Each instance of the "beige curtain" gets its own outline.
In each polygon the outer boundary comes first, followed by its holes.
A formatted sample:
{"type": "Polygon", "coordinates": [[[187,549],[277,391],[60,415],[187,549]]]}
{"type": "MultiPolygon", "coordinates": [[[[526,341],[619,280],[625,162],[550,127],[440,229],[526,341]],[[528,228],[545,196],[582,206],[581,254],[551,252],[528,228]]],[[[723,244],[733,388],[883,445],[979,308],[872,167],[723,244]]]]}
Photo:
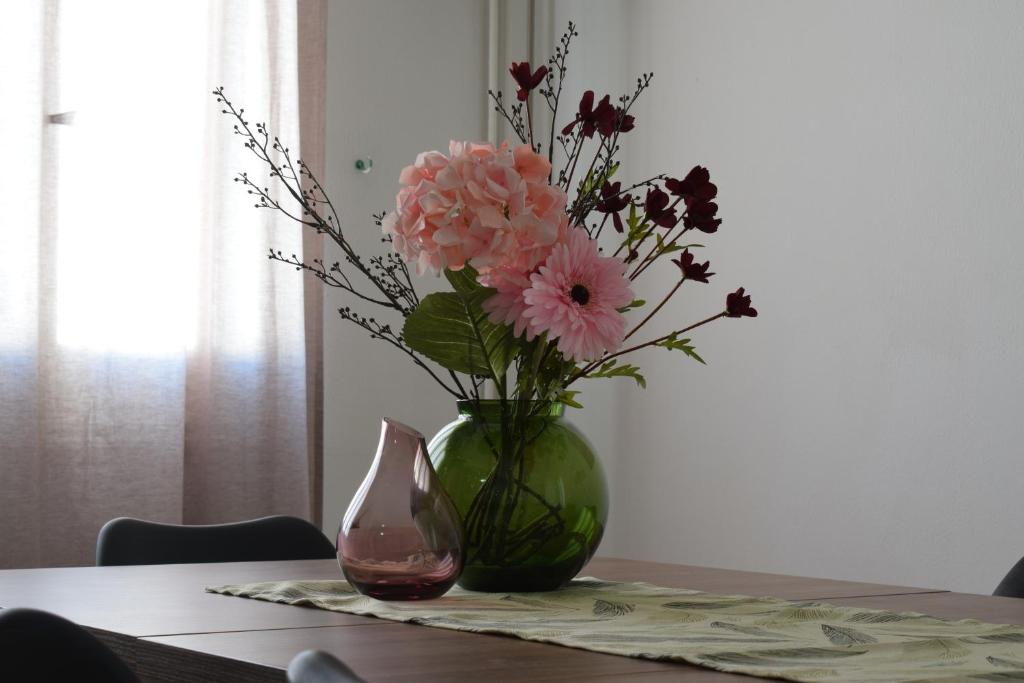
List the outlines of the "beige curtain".
{"type": "Polygon", "coordinates": [[[241,169],[260,179],[266,172],[250,157],[209,93],[221,84],[253,120],[263,121],[315,167],[323,162],[323,0],[158,3],[112,0],[84,3],[53,0],[5,6],[0,34],[0,129],[13,144],[0,175],[0,559],[2,567],[91,564],[96,533],[107,519],[123,515],[179,523],[214,523],[282,512],[319,520],[321,303],[296,272],[266,259],[270,247],[309,258],[321,248],[284,217],[259,209],[231,178],[241,169]]]}

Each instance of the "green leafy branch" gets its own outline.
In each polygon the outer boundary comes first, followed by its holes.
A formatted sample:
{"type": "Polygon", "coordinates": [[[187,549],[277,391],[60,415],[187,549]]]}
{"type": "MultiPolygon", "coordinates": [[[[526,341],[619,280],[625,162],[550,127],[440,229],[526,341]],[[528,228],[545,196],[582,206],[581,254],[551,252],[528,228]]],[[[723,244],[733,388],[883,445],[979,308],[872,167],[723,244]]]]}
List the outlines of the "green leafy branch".
{"type": "Polygon", "coordinates": [[[656,342],[655,345],[667,349],[680,351],[689,357],[703,364],[707,364],[704,360],[696,351],[694,346],[690,344],[691,339],[687,338],[679,339],[677,334],[673,333],[666,338],[656,342]]]}
{"type": "Polygon", "coordinates": [[[640,368],[634,365],[626,364],[619,365],[617,360],[613,359],[605,362],[598,368],[593,369],[587,373],[586,377],[590,378],[615,377],[629,377],[634,379],[640,388],[647,388],[646,380],[639,372],[640,368]]]}

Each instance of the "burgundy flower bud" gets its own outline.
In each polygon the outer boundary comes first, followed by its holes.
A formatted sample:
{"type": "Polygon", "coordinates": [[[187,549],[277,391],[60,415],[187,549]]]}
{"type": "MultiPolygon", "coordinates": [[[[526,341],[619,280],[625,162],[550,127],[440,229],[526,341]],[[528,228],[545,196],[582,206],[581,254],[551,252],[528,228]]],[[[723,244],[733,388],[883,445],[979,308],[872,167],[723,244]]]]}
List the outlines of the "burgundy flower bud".
{"type": "Polygon", "coordinates": [[[611,214],[616,232],[621,233],[625,230],[618,212],[624,209],[629,205],[630,199],[628,194],[620,193],[621,182],[611,183],[606,181],[603,185],[600,191],[601,198],[595,203],[595,209],[600,212],[606,214],[611,214]]]}
{"type": "Polygon", "coordinates": [[[674,208],[669,209],[670,197],[659,188],[655,187],[648,190],[645,200],[645,218],[656,225],[667,228],[671,228],[677,223],[678,219],[674,208]]]}
{"type": "Polygon", "coordinates": [[[745,295],[745,288],[741,287],[735,292],[727,295],[726,306],[726,312],[728,317],[757,317],[757,310],[751,307],[751,295],[745,295]]]}
{"type": "Polygon", "coordinates": [[[699,282],[708,283],[708,278],[714,275],[714,273],[707,272],[710,265],[709,260],[701,264],[695,262],[694,255],[687,249],[684,250],[678,259],[673,259],[672,262],[678,265],[682,272],[685,279],[699,282]]]}
{"type": "Polygon", "coordinates": [[[510,67],[509,71],[519,88],[517,92],[517,97],[519,101],[527,101],[529,92],[541,84],[548,72],[547,66],[541,66],[535,72],[531,72],[530,62],[513,62],[510,67]]]}

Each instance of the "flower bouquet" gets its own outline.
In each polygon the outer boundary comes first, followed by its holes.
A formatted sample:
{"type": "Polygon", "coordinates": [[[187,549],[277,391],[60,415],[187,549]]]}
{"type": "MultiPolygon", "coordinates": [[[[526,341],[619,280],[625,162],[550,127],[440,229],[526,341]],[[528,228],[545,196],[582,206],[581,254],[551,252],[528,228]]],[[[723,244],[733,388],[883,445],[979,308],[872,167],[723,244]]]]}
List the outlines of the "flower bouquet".
{"type": "Polygon", "coordinates": [[[642,74],[632,92],[616,99],[585,91],[572,112],[565,112],[563,88],[574,27],[571,23],[546,64],[534,69],[524,61],[508,69],[516,85],[514,102],[490,91],[491,102],[516,135],[511,143],[452,141],[447,152],[426,151],[401,172],[395,210],[375,217],[389,250],[366,258],[349,243],[334,207],[310,169],[261,124],[252,125],[219,88],[214,92],[245,142],[284,190],[284,200],[243,173],[237,177],[261,207],[279,211],[332,240],[344,258],[330,265],[271,250],[269,257],[303,270],[352,296],[352,304],[339,309],[340,316],[403,353],[458,402],[460,417],[436,436],[428,450],[464,524],[466,557],[462,585],[480,590],[539,590],[555,588],[576,574],[595,552],[607,520],[607,490],[600,462],[583,436],[560,418],[565,406],[580,408],[581,381],[625,376],[646,387],[640,367],[626,361],[630,353],[658,346],[702,363],[688,333],[715,320],[758,315],[743,287],[726,295],[723,308],[690,325],[671,322],[650,334],[655,318],[686,283],[709,283],[709,261],[700,262],[691,234],[712,235],[721,227],[715,188],[707,169],[697,165],[680,177],[661,174],[627,185],[617,179],[621,136],[637,134],[633,106],[651,83],[653,74],[642,74]],[[670,267],[679,278],[657,302],[636,299],[631,284],[652,268],[670,267]],[[441,275],[451,287],[421,298],[415,289],[415,276],[441,275]],[[534,133],[538,111],[550,120],[545,140],[534,133]]]}

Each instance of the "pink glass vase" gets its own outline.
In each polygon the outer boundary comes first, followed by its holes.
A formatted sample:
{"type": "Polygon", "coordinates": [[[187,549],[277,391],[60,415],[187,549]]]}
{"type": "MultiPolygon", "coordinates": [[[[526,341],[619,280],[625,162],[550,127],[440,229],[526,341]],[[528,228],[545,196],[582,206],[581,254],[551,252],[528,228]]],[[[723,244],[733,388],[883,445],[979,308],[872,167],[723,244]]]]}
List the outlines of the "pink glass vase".
{"type": "Polygon", "coordinates": [[[462,526],[457,512],[431,465],[423,434],[386,417],[382,422],[381,438],[373,464],[345,513],[339,532],[337,545],[338,560],[346,579],[360,593],[382,600],[417,600],[438,597],[448,591],[459,577],[463,567],[464,555],[462,526]]]}

